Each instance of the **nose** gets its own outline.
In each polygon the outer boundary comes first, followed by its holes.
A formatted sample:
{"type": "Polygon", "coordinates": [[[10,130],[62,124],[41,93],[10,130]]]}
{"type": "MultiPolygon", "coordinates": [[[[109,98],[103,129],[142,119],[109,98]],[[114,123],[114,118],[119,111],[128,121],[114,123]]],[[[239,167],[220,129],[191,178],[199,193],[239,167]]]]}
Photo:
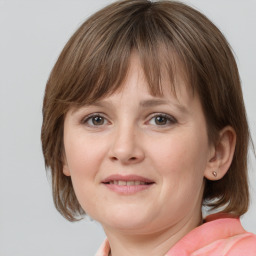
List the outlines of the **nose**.
{"type": "Polygon", "coordinates": [[[125,126],[127,127],[121,127],[114,132],[113,137],[112,144],[109,153],[110,159],[113,161],[119,162],[125,165],[138,163],[142,161],[145,157],[145,154],[143,148],[141,137],[136,129],[137,128],[125,126]]]}

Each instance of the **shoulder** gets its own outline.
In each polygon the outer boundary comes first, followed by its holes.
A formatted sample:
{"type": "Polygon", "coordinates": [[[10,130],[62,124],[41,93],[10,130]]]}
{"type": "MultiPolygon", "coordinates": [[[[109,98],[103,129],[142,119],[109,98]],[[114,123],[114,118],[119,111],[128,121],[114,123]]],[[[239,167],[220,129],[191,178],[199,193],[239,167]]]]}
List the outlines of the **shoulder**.
{"type": "Polygon", "coordinates": [[[229,241],[232,245],[229,249],[226,255],[229,256],[239,256],[243,255],[250,256],[256,256],[256,235],[248,232],[245,233],[234,237],[233,238],[233,242],[229,241]]]}
{"type": "Polygon", "coordinates": [[[219,255],[232,256],[240,256],[244,255],[249,256],[256,256],[256,235],[252,233],[248,232],[243,228],[241,224],[240,219],[234,218],[230,215],[226,214],[218,214],[220,213],[208,216],[208,223],[210,227],[211,225],[211,230],[217,232],[216,234],[215,241],[211,241],[216,245],[216,251],[223,253],[219,255]]]}
{"type": "Polygon", "coordinates": [[[256,256],[256,235],[248,232],[243,228],[239,219],[226,214],[216,214],[207,217],[204,224],[196,228],[189,233],[178,242],[167,254],[169,256],[177,256],[175,255],[184,256],[192,255],[203,256],[209,255],[214,256],[256,256]]]}

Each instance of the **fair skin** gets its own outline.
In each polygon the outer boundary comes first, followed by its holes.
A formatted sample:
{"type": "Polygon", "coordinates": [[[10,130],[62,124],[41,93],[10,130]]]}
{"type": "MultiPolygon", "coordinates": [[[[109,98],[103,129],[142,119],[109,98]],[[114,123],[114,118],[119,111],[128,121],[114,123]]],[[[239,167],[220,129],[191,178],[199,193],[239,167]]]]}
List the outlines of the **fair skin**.
{"type": "Polygon", "coordinates": [[[232,128],[226,126],[220,133],[220,139],[216,145],[209,142],[204,114],[198,97],[188,92],[183,80],[177,75],[178,84],[177,97],[171,92],[167,79],[163,79],[163,96],[152,96],[149,91],[138,58],[133,54],[127,77],[119,91],[93,104],[77,109],[72,109],[67,113],[64,124],[65,163],[63,169],[64,174],[71,177],[76,195],[85,212],[102,224],[110,243],[112,256],[163,255],[181,238],[202,222],[201,205],[204,187],[204,179],[218,179],[224,176],[232,160],[235,144],[235,134],[232,128]],[[213,171],[219,172],[217,178],[212,175],[213,171]]]}

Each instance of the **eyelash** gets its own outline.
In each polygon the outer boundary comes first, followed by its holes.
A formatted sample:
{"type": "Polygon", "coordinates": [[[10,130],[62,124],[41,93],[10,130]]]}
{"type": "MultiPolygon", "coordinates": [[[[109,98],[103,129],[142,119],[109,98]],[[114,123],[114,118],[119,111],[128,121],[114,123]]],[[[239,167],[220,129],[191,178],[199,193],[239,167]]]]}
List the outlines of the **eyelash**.
{"type": "Polygon", "coordinates": [[[102,118],[104,123],[103,126],[107,120],[105,117],[105,116],[100,113],[94,113],[92,114],[91,114],[82,119],[82,124],[86,124],[91,127],[95,127],[100,126],[102,125],[89,124],[90,119],[92,122],[93,118],[99,117],[97,118],[102,118]]]}
{"type": "Polygon", "coordinates": [[[157,118],[158,117],[166,119],[166,121],[167,123],[162,125],[158,124],[160,125],[155,124],[158,126],[163,126],[163,127],[173,124],[177,123],[177,120],[172,116],[167,114],[161,113],[155,113],[154,115],[153,113],[153,117],[152,115],[148,122],[150,122],[152,120],[157,118]]]}
{"type": "MultiPolygon", "coordinates": [[[[108,124],[108,121],[104,115],[100,113],[95,113],[91,114],[82,119],[81,123],[83,124],[87,124],[90,127],[99,127],[106,124],[106,121],[108,124]],[[92,121],[93,123],[93,118],[102,118],[103,120],[103,124],[96,125],[92,123],[90,124],[89,125],[89,121],[92,121]]],[[[159,117],[162,118],[164,118],[166,121],[166,123],[162,124],[151,124],[153,125],[165,127],[169,125],[177,123],[177,121],[173,116],[163,113],[156,113],[152,115],[151,114],[149,121],[146,122],[149,123],[153,120],[159,117]]]]}

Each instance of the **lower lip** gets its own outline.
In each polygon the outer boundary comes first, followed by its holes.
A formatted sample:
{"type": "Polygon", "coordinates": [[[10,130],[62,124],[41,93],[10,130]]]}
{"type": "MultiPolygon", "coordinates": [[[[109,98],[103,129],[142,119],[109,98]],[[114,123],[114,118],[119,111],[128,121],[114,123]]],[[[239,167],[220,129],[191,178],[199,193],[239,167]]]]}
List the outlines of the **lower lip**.
{"type": "Polygon", "coordinates": [[[125,195],[131,195],[136,193],[139,192],[146,190],[152,187],[153,183],[152,184],[144,185],[131,185],[133,186],[125,185],[108,184],[104,184],[106,187],[114,192],[125,195]]]}

